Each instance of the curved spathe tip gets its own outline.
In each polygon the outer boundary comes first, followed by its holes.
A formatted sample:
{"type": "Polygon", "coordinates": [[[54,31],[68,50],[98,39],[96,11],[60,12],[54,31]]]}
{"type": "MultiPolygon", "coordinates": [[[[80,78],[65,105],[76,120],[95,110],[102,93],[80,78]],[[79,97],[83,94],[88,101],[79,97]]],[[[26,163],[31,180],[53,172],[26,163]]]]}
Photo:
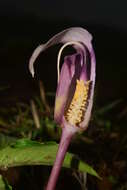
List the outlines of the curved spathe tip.
{"type": "Polygon", "coordinates": [[[91,45],[92,35],[86,30],[80,27],[73,27],[66,29],[59,33],[55,35],[48,41],[44,44],[39,45],[34,51],[29,61],[29,68],[30,72],[34,78],[34,64],[36,60],[40,53],[44,51],[51,46],[59,43],[66,43],[70,41],[74,41],[81,42],[85,45],[86,45],[89,50],[91,50],[91,45]]]}

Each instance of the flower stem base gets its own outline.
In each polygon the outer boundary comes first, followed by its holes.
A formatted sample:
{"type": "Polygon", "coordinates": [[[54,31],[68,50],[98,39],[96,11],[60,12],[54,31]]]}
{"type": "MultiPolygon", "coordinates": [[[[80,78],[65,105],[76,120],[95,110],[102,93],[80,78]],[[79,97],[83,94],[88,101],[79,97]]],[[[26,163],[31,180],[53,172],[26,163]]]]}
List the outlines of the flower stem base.
{"type": "Polygon", "coordinates": [[[45,190],[54,190],[56,185],[60,170],[62,166],[62,164],[64,160],[65,155],[67,151],[67,149],[70,143],[72,137],[74,133],[70,130],[68,130],[65,126],[62,131],[62,134],[58,150],[55,162],[54,161],[54,165],[51,172],[47,186],[45,190]]]}

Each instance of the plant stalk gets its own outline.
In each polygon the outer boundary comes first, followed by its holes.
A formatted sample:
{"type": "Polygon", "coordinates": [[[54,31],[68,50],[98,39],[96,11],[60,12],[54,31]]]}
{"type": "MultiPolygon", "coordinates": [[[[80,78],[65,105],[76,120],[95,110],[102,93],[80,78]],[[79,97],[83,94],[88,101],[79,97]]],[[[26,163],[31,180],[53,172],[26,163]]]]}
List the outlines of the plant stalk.
{"type": "Polygon", "coordinates": [[[56,186],[57,181],[60,171],[60,170],[62,166],[62,164],[64,160],[65,155],[67,151],[67,149],[70,143],[72,137],[74,133],[69,130],[68,131],[66,127],[64,127],[62,131],[62,134],[58,150],[56,157],[56,159],[54,163],[54,165],[51,172],[48,183],[46,189],[47,190],[54,190],[56,186]]]}

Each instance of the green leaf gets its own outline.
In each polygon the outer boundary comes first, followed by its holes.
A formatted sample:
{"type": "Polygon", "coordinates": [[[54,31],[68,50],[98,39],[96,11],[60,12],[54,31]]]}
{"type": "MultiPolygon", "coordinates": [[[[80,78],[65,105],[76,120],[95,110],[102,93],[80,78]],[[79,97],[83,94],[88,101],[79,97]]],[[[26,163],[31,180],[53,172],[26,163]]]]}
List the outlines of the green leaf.
{"type": "MultiPolygon", "coordinates": [[[[6,169],[10,167],[20,166],[29,165],[53,165],[56,155],[58,148],[58,144],[57,144],[54,142],[38,143],[40,142],[33,141],[26,139],[20,139],[13,144],[7,147],[2,149],[0,152],[0,169],[6,169]]],[[[78,167],[76,167],[78,171],[84,172],[88,172],[87,173],[97,177],[100,178],[99,176],[93,168],[87,164],[80,160],[76,158],[76,162],[78,162],[78,167]]],[[[63,167],[69,168],[73,167],[72,169],[74,169],[73,165],[76,155],[69,153],[67,153],[65,158],[64,160],[63,167]]]]}
{"type": "Polygon", "coordinates": [[[6,190],[5,184],[2,176],[0,174],[0,190],[6,190]]]}
{"type": "Polygon", "coordinates": [[[15,143],[14,143],[10,145],[11,147],[16,148],[22,148],[27,147],[40,146],[38,145],[42,146],[42,144],[37,141],[33,141],[26,138],[22,139],[17,140],[15,143]]]}
{"type": "Polygon", "coordinates": [[[12,187],[8,184],[6,180],[5,181],[1,175],[0,176],[0,190],[12,190],[12,187]]]}

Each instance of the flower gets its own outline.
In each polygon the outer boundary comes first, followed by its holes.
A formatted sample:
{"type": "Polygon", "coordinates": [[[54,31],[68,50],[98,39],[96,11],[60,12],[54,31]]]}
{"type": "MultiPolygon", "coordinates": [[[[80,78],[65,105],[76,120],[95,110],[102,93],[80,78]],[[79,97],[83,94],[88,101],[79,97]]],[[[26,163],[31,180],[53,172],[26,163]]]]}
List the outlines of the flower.
{"type": "Polygon", "coordinates": [[[85,29],[77,27],[73,27],[65,30],[59,33],[49,40],[47,43],[43,44],[36,48],[30,60],[29,67],[32,76],[34,76],[34,69],[33,65],[36,59],[40,53],[48,48],[53,45],[60,43],[64,44],[60,50],[58,56],[57,68],[58,72],[58,84],[56,94],[55,106],[54,117],[55,121],[62,126],[64,122],[66,122],[71,125],[76,126],[77,130],[82,129],[86,129],[90,118],[93,101],[94,90],[95,80],[95,57],[91,42],[92,38],[91,34],[86,31],[85,29]],[[59,67],[61,54],[65,47],[71,45],[76,51],[76,53],[72,55],[69,55],[64,58],[64,62],[62,66],[60,74],[59,73],[59,67]],[[75,98],[79,96],[80,100],[75,98]],[[76,117],[78,118],[74,118],[74,114],[76,117]],[[77,112],[77,117],[76,115],[77,112]]]}
{"type": "Polygon", "coordinates": [[[54,189],[63,160],[69,144],[72,137],[77,131],[84,130],[87,128],[90,119],[93,102],[94,89],[95,83],[95,66],[96,64],[94,52],[91,41],[92,41],[92,37],[90,33],[84,29],[79,27],[72,27],[74,28],[69,28],[59,33],[51,38],[48,42],[37,47],[34,52],[30,60],[29,67],[32,76],[34,76],[34,69],[33,65],[36,59],[41,52],[45,50],[51,46],[60,43],[64,44],[59,51],[57,60],[58,82],[56,94],[54,114],[54,119],[62,128],[62,134],[56,159],[49,180],[47,187],[47,190],[52,190],[54,189]],[[62,65],[61,72],[60,69],[60,63],[61,55],[63,51],[67,46],[71,46],[75,49],[75,53],[71,55],[67,55],[64,59],[64,63],[62,65]]]}

